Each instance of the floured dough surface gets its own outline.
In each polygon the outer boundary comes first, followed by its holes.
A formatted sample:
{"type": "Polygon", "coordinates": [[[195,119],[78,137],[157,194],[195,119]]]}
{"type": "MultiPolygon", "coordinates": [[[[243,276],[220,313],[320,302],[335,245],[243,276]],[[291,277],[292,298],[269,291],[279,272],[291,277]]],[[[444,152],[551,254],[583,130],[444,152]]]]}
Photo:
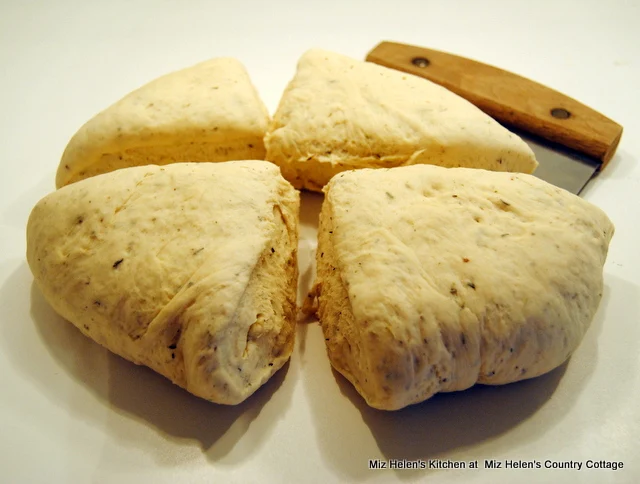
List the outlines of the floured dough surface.
{"type": "Polygon", "coordinates": [[[232,58],[215,58],[163,76],[137,89],[91,119],[73,136],[65,150],[57,172],[56,186],[60,187],[85,178],[127,167],[154,164],[162,165],[177,162],[206,162],[253,159],[264,159],[265,152],[263,140],[270,117],[242,63],[232,58]]]}
{"type": "Polygon", "coordinates": [[[293,348],[295,320],[299,194],[282,178],[276,165],[262,161],[241,161],[222,163],[191,163],[127,168],[69,185],[45,197],[33,209],[27,226],[27,258],[38,286],[54,309],[86,335],[112,351],[136,363],[147,365],[197,396],[222,404],[235,404],[244,400],[266,381],[287,361],[293,348]]]}
{"type": "Polygon", "coordinates": [[[467,101],[442,87],[422,78],[319,49],[314,49],[305,53],[300,59],[295,76],[286,89],[265,138],[267,159],[281,166],[283,174],[295,187],[319,191],[337,173],[350,169],[390,167],[425,163],[450,167],[460,166],[500,171],[532,173],[537,165],[534,154],[524,142],[467,101]]]}
{"type": "Polygon", "coordinates": [[[352,382],[361,395],[375,408],[392,410],[425,400],[438,392],[463,390],[477,383],[502,384],[538,376],[560,366],[578,346],[596,312],[602,293],[602,270],[614,226],[601,210],[580,198],[529,175],[420,165],[383,170],[358,170],[339,174],[328,185],[320,219],[317,280],[318,312],[332,365],[352,382]]]}

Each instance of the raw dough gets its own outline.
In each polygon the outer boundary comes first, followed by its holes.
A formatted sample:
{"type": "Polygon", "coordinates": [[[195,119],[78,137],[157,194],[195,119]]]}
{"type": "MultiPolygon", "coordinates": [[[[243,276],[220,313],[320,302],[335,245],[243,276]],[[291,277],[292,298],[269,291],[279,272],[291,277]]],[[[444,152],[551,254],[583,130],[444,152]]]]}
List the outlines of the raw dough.
{"type": "Polygon", "coordinates": [[[266,158],[282,167],[283,174],[295,187],[319,191],[337,173],[350,169],[388,167],[425,163],[451,167],[461,166],[494,170],[532,173],[538,165],[534,155],[527,144],[463,98],[425,79],[323,50],[313,49],[304,54],[299,62],[296,74],[284,93],[265,138],[266,158]]]}
{"type": "Polygon", "coordinates": [[[41,200],[32,211],[27,228],[27,258],[36,282],[53,308],[86,335],[117,354],[136,363],[146,365],[198,396],[222,404],[237,404],[248,397],[286,363],[292,351],[295,330],[299,194],[282,178],[276,165],[262,161],[241,161],[222,163],[182,163],[160,167],[152,165],[124,169],[87,179],[60,189],[41,200]]]}
{"type": "Polygon", "coordinates": [[[603,283],[602,271],[614,226],[599,208],[576,196],[529,175],[420,165],[389,169],[349,171],[335,176],[327,187],[320,220],[316,287],[320,317],[332,366],[345,376],[373,408],[393,410],[427,399],[436,393],[467,389],[476,383],[502,384],[538,376],[561,365],[577,347],[590,324],[601,298],[603,283]]]}
{"type": "Polygon", "coordinates": [[[167,163],[264,159],[265,153],[263,139],[270,117],[242,64],[234,58],[216,58],[161,77],[132,92],[87,122],[72,138],[65,150],[57,172],[56,187],[60,187],[88,177],[126,167],[154,164],[162,165],[167,163]]]}

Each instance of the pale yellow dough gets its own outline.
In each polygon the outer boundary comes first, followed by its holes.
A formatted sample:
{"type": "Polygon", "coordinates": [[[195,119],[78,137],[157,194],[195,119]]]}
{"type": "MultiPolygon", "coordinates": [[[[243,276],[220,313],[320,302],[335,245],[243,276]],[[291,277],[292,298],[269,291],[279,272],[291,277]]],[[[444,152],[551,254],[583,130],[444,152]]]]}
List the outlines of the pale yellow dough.
{"type": "Polygon", "coordinates": [[[264,159],[265,153],[263,139],[270,118],[266,109],[242,64],[234,58],[215,58],[161,77],[137,89],[91,119],[73,136],[64,152],[56,175],[56,187],[60,187],[88,177],[126,167],[154,164],[163,165],[168,163],[264,159]]]}
{"type": "Polygon", "coordinates": [[[427,399],[436,393],[467,389],[476,383],[503,384],[544,374],[562,364],[579,344],[591,322],[603,293],[603,266],[614,227],[603,211],[582,199],[529,175],[423,165],[384,170],[359,170],[338,174],[328,185],[320,219],[317,273],[318,312],[332,366],[350,380],[370,406],[391,411],[427,399]]]}
{"type": "Polygon", "coordinates": [[[299,194],[281,177],[277,166],[263,161],[239,161],[223,163],[187,163],[129,168],[87,179],[60,189],[41,200],[32,211],[27,228],[27,260],[40,289],[53,308],[86,335],[124,358],[150,367],[197,396],[222,404],[236,404],[247,398],[288,361],[294,342],[297,272],[297,246],[299,194]]]}
{"type": "Polygon", "coordinates": [[[295,76],[286,89],[265,138],[266,159],[281,166],[283,174],[295,187],[318,191],[337,173],[350,169],[388,167],[426,163],[450,167],[461,166],[493,170],[532,173],[537,166],[534,154],[524,142],[470,103],[442,87],[418,77],[323,50],[314,49],[305,53],[300,59],[295,76]]]}

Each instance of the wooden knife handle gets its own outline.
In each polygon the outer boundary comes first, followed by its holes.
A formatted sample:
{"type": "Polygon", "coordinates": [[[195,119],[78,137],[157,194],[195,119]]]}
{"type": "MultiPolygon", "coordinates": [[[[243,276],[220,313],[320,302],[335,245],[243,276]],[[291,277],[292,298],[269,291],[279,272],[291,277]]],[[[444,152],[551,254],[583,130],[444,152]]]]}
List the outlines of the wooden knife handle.
{"type": "Polygon", "coordinates": [[[368,54],[365,60],[422,77],[441,85],[471,102],[498,121],[565,146],[602,161],[601,170],[613,156],[620,140],[623,129],[619,124],[581,103],[563,94],[528,79],[492,66],[454,55],[434,50],[392,42],[382,42],[368,54]]]}

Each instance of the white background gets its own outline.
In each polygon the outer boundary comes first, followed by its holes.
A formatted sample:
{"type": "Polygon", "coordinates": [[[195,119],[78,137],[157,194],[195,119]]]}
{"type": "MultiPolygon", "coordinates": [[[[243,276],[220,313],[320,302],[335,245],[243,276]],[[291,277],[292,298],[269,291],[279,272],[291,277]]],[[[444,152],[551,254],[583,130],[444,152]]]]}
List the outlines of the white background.
{"type": "MultiPolygon", "coordinates": [[[[37,2],[2,0],[0,9],[0,479],[4,482],[115,482],[119,483],[246,482],[564,482],[640,482],[640,203],[640,93],[640,7],[634,1],[349,1],[113,1],[105,2],[75,1],[37,2]],[[423,404],[390,414],[367,408],[351,387],[330,370],[318,324],[299,325],[297,344],[290,365],[248,401],[237,407],[221,407],[193,397],[146,369],[133,366],[87,340],[51,311],[34,285],[25,260],[25,223],[32,206],[54,187],[54,173],[68,139],[89,118],[131,90],[161,74],[216,56],[233,56],[242,60],[272,113],[301,53],[314,45],[362,59],[381,40],[395,40],[448,51],[500,66],[572,95],[622,124],[626,129],[617,154],[606,171],[590,184],[583,196],[606,211],[617,227],[605,268],[605,289],[602,304],[584,341],[568,363],[544,377],[499,388],[479,387],[462,393],[441,395],[423,404]],[[469,470],[465,471],[368,471],[367,461],[374,458],[479,460],[490,459],[612,460],[625,462],[620,471],[469,470]]],[[[310,284],[309,257],[314,247],[313,213],[321,199],[306,196],[300,252],[303,284],[310,284]]]]}

